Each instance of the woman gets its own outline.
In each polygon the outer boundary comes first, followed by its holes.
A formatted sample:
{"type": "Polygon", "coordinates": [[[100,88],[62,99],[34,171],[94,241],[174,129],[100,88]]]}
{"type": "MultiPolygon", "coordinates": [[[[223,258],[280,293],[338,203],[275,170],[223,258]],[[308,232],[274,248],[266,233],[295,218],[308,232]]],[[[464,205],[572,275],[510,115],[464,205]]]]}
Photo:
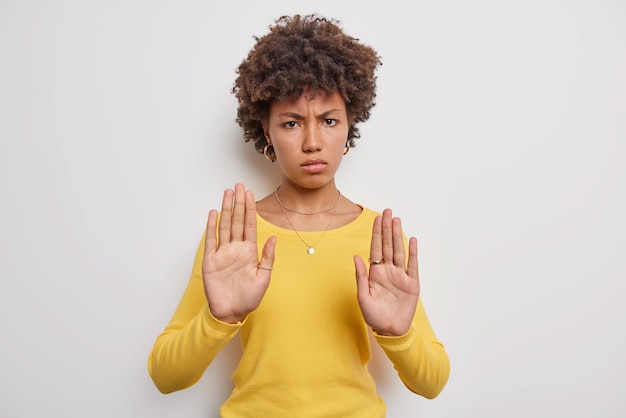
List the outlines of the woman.
{"type": "Polygon", "coordinates": [[[384,417],[386,404],[377,395],[374,381],[367,369],[370,353],[368,327],[395,367],[407,388],[427,398],[436,397],[447,383],[450,365],[442,344],[435,337],[420,301],[416,239],[405,240],[400,222],[388,208],[380,215],[347,199],[337,188],[334,177],[343,158],[359,135],[356,124],[367,120],[375,98],[375,71],[381,60],[374,50],[342,32],[337,22],[312,15],[279,18],[266,36],[260,38],[240,66],[233,90],[239,101],[238,119],[245,136],[267,159],[278,163],[283,177],[275,192],[256,202],[253,193],[240,184],[224,192],[221,213],[210,210],[205,235],[199,247],[188,287],[169,325],[157,339],[149,359],[149,371],[157,387],[166,394],[195,384],[222,347],[239,332],[244,351],[233,377],[234,391],[219,411],[223,417],[384,417]]]}

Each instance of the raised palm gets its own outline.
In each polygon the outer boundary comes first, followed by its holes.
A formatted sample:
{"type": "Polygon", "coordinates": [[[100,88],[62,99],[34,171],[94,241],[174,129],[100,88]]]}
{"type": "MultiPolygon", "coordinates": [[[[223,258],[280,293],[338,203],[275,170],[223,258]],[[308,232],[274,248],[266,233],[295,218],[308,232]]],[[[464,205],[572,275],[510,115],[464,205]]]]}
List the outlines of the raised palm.
{"type": "Polygon", "coordinates": [[[400,219],[392,217],[392,210],[386,209],[381,217],[377,217],[374,223],[370,253],[370,265],[369,272],[363,260],[359,256],[354,257],[358,290],[358,301],[366,323],[380,334],[387,335],[403,335],[409,330],[416,308],[420,291],[417,256],[417,240],[412,236],[409,241],[409,254],[407,263],[400,219]]]}
{"type": "Polygon", "coordinates": [[[202,270],[205,293],[211,313],[216,319],[229,323],[236,323],[241,321],[251,312],[257,308],[267,289],[270,279],[271,267],[274,261],[275,237],[270,237],[264,245],[261,260],[258,259],[256,221],[256,206],[253,191],[246,191],[243,185],[237,183],[234,190],[228,189],[224,193],[219,223],[217,210],[211,210],[208,217],[204,256],[202,270]]]}

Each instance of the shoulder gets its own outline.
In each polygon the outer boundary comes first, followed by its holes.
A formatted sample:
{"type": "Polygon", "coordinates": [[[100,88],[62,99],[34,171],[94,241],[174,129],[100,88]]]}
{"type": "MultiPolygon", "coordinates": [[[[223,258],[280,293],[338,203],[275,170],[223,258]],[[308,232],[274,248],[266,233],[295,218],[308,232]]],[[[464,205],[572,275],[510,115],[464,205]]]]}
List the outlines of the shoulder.
{"type": "Polygon", "coordinates": [[[382,216],[382,213],[372,209],[365,206],[359,205],[359,208],[360,206],[362,212],[362,216],[373,219],[378,216],[382,216]]]}

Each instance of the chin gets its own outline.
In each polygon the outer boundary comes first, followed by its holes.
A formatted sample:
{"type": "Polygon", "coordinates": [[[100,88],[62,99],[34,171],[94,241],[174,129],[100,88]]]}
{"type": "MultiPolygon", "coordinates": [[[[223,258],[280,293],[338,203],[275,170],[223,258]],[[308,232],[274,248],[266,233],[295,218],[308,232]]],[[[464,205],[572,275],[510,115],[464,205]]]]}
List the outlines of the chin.
{"type": "Polygon", "coordinates": [[[299,179],[288,178],[288,181],[295,186],[300,188],[312,190],[322,188],[326,186],[333,181],[334,177],[330,177],[323,175],[313,175],[306,178],[297,178],[299,179]]]}

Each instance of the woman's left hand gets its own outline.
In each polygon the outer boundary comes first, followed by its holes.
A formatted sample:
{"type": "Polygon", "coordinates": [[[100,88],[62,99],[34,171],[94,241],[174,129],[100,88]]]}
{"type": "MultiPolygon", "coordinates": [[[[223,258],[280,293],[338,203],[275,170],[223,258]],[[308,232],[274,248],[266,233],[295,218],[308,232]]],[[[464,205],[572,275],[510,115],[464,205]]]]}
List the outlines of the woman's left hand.
{"type": "Polygon", "coordinates": [[[363,259],[357,255],[354,258],[358,291],[358,301],[366,323],[378,334],[390,336],[401,336],[408,332],[415,313],[420,291],[417,255],[417,238],[411,237],[409,241],[409,251],[407,264],[400,219],[392,217],[391,209],[385,209],[382,216],[378,216],[374,221],[372,239],[370,251],[370,265],[369,272],[363,259]]]}

